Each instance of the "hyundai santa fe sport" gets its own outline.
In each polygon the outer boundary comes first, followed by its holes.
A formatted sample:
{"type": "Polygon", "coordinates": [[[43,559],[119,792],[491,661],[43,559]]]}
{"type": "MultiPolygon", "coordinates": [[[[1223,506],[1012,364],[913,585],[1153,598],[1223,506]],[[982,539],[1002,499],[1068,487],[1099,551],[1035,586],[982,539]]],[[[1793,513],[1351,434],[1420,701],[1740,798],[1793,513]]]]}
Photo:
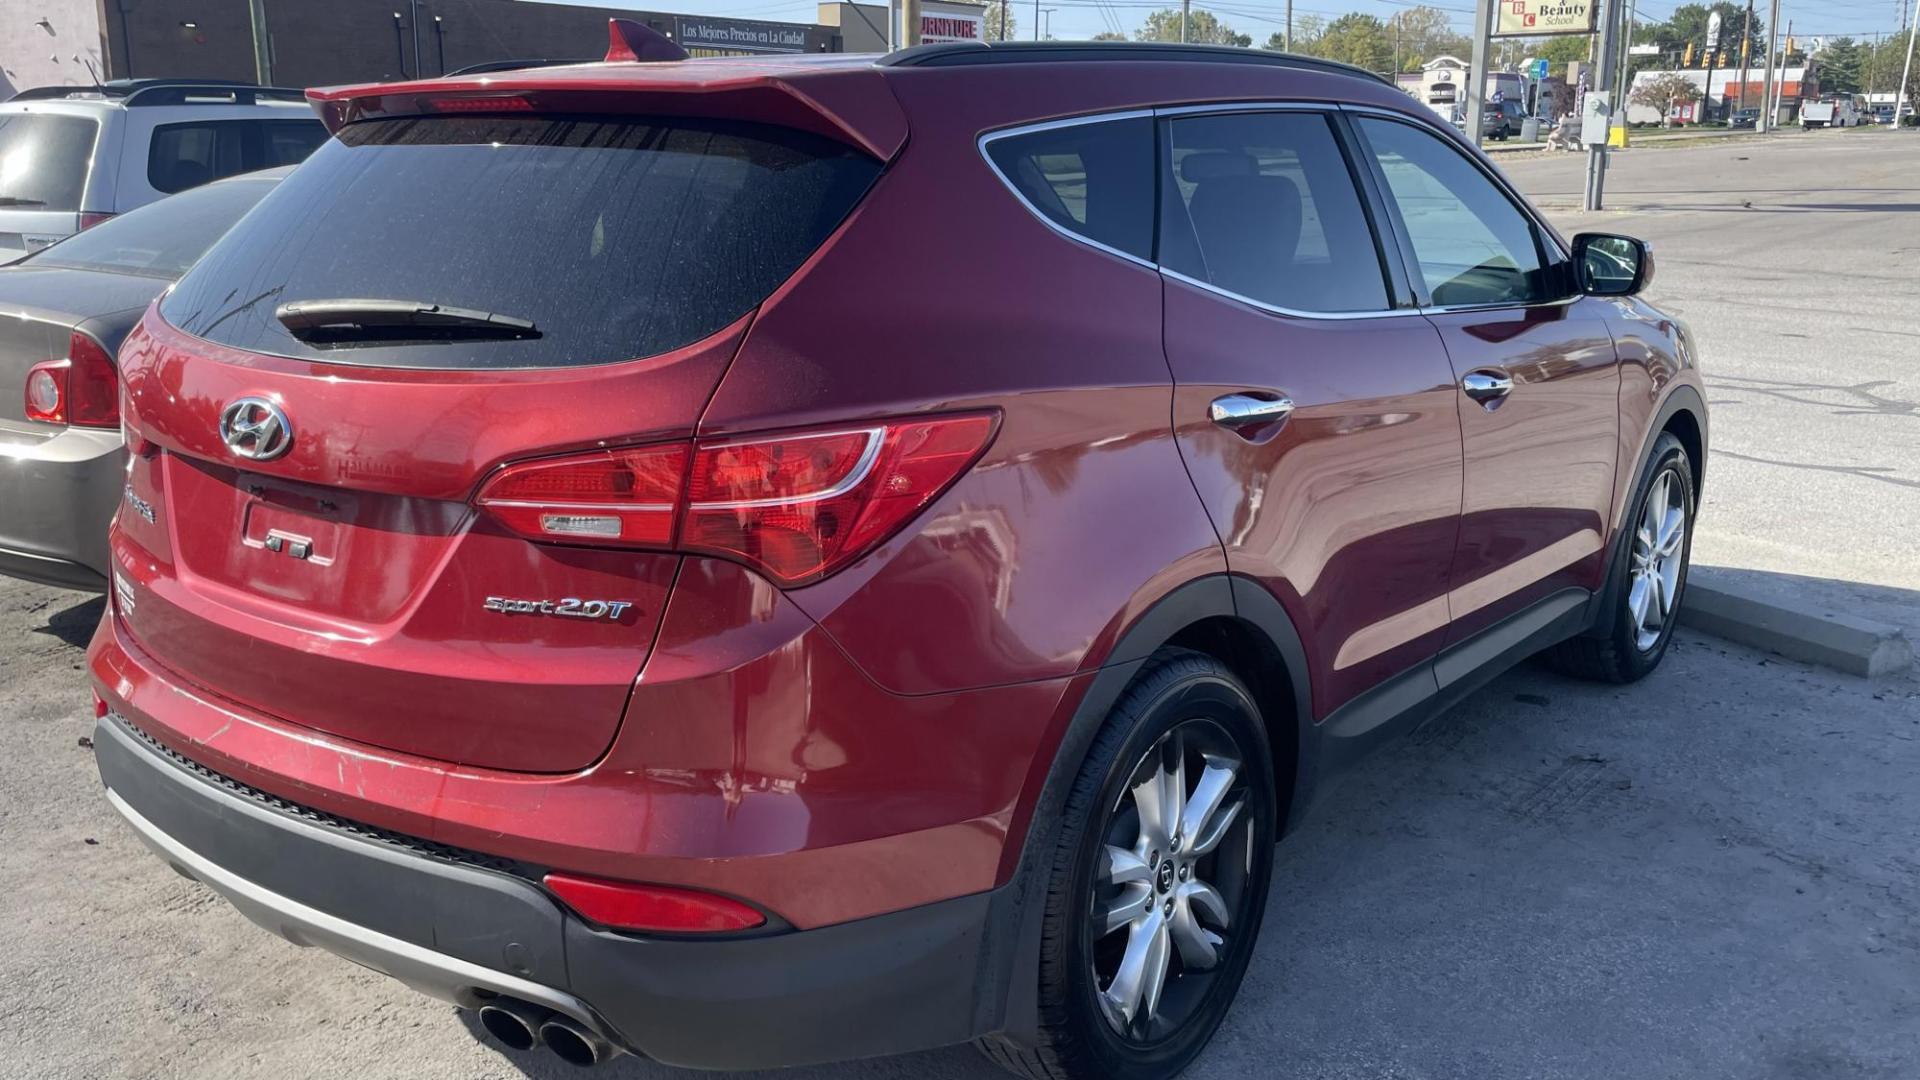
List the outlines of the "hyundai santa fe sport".
{"type": "Polygon", "coordinates": [[[295,943],[319,946],[471,1010],[494,1038],[587,1064],[628,1052],[675,1065],[735,1070],[887,1054],[972,1040],[1013,1072],[1052,1079],[1170,1076],[1194,1058],[1217,1028],[1245,973],[1265,911],[1275,845],[1340,769],[1535,652],[1574,674],[1627,683],[1656,666],[1674,633],[1706,445],[1706,416],[1688,332],[1636,296],[1653,271],[1646,246],[1618,235],[1560,236],[1431,110],[1356,68],[1247,50],[1142,46],[925,46],[889,55],[642,62],[672,46],[616,25],[611,62],[313,92],[332,136],[155,304],[119,354],[130,473],[112,538],[110,606],[90,651],[106,797],[161,857],[295,943]]]}

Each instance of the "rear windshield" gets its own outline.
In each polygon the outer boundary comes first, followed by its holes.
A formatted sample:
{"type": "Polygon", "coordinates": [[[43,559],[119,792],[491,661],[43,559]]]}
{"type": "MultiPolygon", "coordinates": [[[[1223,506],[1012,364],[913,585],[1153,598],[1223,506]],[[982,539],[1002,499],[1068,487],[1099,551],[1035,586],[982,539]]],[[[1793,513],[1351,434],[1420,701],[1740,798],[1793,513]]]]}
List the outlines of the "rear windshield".
{"type": "Polygon", "coordinates": [[[196,264],[162,304],[162,315],[188,333],[250,351],[340,363],[419,368],[518,368],[596,364],[653,355],[706,337],[752,309],[797,268],[848,212],[878,173],[879,163],[828,139],[777,127],[700,120],[457,115],[373,121],[350,125],[318,150],[196,264]],[[493,339],[465,335],[400,339],[360,333],[347,341],[296,338],[275,316],[280,305],[303,301],[433,305],[535,324],[531,332],[493,339]]]}
{"type": "Polygon", "coordinates": [[[73,212],[82,209],[81,202],[97,131],[97,123],[89,118],[41,113],[0,113],[0,210],[17,209],[73,212]]]}
{"type": "Polygon", "coordinates": [[[27,261],[34,266],[52,266],[123,273],[171,279],[179,276],[275,185],[272,179],[239,179],[212,184],[150,204],[76,234],[32,256],[27,261]]]}

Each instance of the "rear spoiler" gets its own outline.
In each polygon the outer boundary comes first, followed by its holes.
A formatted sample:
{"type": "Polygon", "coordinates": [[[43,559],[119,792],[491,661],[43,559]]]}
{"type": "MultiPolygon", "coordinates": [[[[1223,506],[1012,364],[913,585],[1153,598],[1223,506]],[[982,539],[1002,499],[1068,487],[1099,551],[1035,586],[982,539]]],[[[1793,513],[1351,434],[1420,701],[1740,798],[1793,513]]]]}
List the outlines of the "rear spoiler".
{"type": "Polygon", "coordinates": [[[669,39],[629,21],[615,19],[610,27],[611,46],[606,61],[574,66],[534,68],[467,76],[308,90],[307,97],[329,132],[368,119],[453,113],[514,112],[673,116],[751,121],[793,128],[847,143],[880,160],[889,161],[906,141],[907,120],[880,72],[868,66],[818,67],[745,58],[681,63],[672,54],[686,55],[669,39]]]}

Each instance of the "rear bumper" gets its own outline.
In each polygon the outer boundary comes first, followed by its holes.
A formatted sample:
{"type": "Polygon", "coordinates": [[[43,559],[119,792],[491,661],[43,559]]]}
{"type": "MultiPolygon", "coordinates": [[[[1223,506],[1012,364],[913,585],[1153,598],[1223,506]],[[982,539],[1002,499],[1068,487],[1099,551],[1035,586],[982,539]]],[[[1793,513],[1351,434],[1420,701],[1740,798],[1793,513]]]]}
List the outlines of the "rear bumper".
{"type": "Polygon", "coordinates": [[[322,947],[446,1001],[471,1008],[498,994],[531,1001],[572,1017],[630,1052],[685,1068],[750,1069],[897,1053],[960,1042],[993,1029],[981,1000],[994,1001],[990,933],[1006,903],[1000,892],[982,893],[819,929],[700,940],[631,937],[595,930],[574,916],[525,875],[386,834],[358,832],[334,818],[287,804],[184,762],[111,715],[99,723],[93,740],[108,798],[149,846],[172,866],[221,893],[252,921],[299,945],[322,947]]]}
{"type": "Polygon", "coordinates": [[[0,428],[0,574],[65,587],[103,591],[109,564],[107,532],[124,487],[123,445],[119,431],[72,428],[49,437],[0,428]]]}

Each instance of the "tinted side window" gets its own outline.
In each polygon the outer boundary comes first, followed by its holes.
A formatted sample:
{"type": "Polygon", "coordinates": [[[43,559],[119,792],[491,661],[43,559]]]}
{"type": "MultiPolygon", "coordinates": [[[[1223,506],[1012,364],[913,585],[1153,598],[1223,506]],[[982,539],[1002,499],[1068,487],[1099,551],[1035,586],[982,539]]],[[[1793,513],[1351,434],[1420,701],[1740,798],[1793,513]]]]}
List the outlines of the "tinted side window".
{"type": "Polygon", "coordinates": [[[1550,298],[1551,292],[1533,224],[1491,180],[1460,152],[1436,136],[1405,123],[1367,118],[1356,121],[1371,145],[1435,306],[1536,302],[1550,298]]]}
{"type": "Polygon", "coordinates": [[[1067,126],[996,139],[987,144],[987,153],[1004,178],[1036,212],[1063,229],[1142,259],[1152,258],[1154,170],[1152,120],[1142,117],[1067,126]]]}
{"type": "Polygon", "coordinates": [[[260,169],[300,162],[328,137],[318,120],[221,120],[162,125],[154,129],[149,148],[148,181],[157,190],[171,194],[218,179],[260,169]]]}
{"type": "Polygon", "coordinates": [[[1321,312],[1380,311],[1390,307],[1378,251],[1350,171],[1326,117],[1316,112],[1207,115],[1173,119],[1163,195],[1160,262],[1168,269],[1260,302],[1300,311],[1321,312]]]}

